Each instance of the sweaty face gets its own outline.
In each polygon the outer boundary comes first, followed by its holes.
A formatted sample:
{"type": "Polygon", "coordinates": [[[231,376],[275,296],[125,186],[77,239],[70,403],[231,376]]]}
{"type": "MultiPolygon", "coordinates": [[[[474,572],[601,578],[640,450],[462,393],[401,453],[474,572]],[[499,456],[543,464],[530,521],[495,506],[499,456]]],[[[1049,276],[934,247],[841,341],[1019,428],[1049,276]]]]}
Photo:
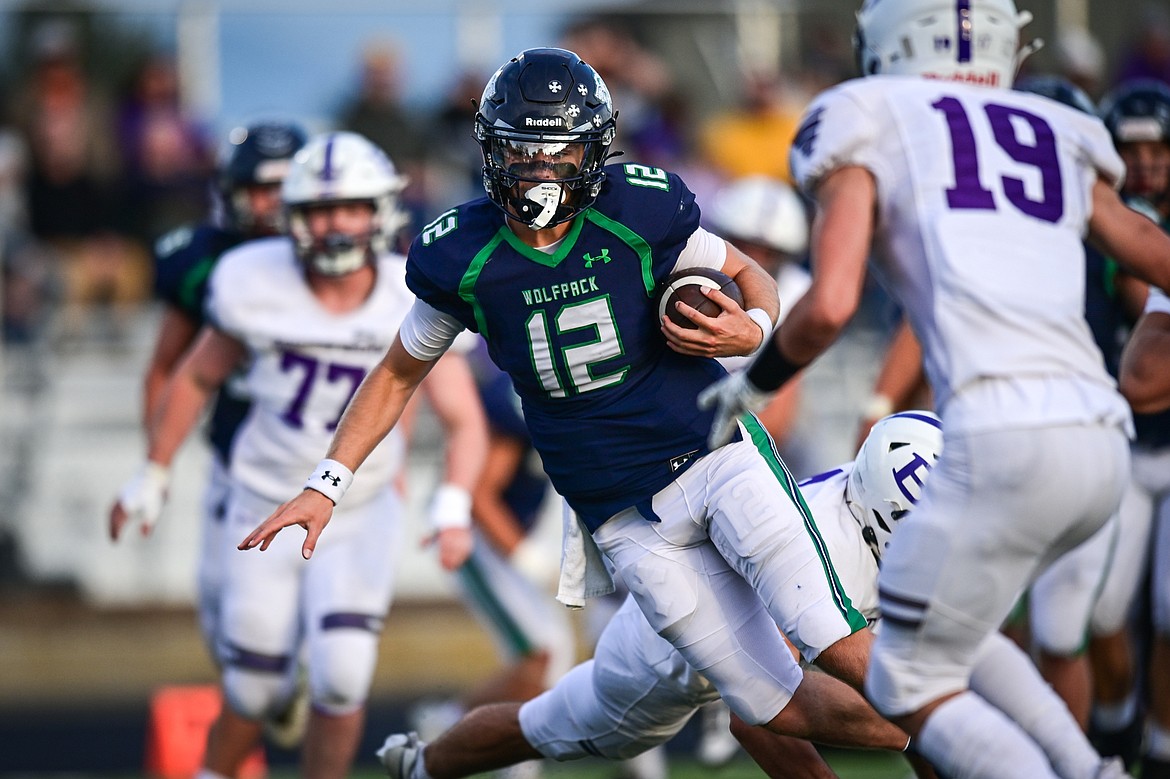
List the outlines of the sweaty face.
{"type": "Polygon", "coordinates": [[[539,143],[508,140],[499,140],[493,147],[494,163],[511,174],[520,178],[546,180],[574,178],[579,175],[585,152],[584,144],[564,142],[545,142],[539,143]]]}
{"type": "Polygon", "coordinates": [[[1137,195],[1165,208],[1161,202],[1170,195],[1170,145],[1159,141],[1136,141],[1120,145],[1119,152],[1127,167],[1125,189],[1128,194],[1137,195]]]}

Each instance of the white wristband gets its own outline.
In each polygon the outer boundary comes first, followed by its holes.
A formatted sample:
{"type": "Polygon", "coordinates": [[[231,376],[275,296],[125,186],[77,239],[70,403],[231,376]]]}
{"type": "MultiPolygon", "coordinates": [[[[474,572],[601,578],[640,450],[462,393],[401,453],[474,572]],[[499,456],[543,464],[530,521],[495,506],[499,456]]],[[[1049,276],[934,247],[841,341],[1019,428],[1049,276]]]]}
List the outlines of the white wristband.
{"type": "Polygon", "coordinates": [[[329,459],[324,459],[318,465],[303,487],[317,491],[324,495],[337,506],[354,479],[354,473],[345,465],[335,460],[329,459]]]}
{"type": "Polygon", "coordinates": [[[436,532],[454,528],[468,528],[471,524],[471,509],[472,499],[468,490],[451,483],[443,483],[436,490],[432,498],[429,515],[432,527],[436,532]]]}
{"type": "Polygon", "coordinates": [[[764,345],[775,329],[775,324],[771,317],[764,309],[758,308],[753,308],[744,312],[761,328],[763,335],[760,344],[757,349],[764,345]]]}

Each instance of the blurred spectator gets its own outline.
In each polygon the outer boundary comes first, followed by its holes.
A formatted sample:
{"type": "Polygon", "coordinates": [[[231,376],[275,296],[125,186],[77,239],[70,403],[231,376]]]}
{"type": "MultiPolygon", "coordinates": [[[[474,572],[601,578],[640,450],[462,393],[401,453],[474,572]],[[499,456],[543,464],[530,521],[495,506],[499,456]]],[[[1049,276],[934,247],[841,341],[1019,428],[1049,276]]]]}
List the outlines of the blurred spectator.
{"type": "Polygon", "coordinates": [[[1093,98],[1100,96],[1105,65],[1105,55],[1102,46],[1090,32],[1080,27],[1070,27],[1058,32],[1055,47],[1058,73],[1093,98]]]}
{"type": "Polygon", "coordinates": [[[149,243],[176,226],[197,220],[206,213],[208,204],[207,180],[213,168],[212,146],[203,128],[183,113],[180,103],[179,86],[175,64],[169,56],[154,54],[146,58],[136,70],[119,108],[118,123],[118,139],[125,165],[126,204],[129,227],[134,235],[145,243],[149,243]]]}
{"type": "Polygon", "coordinates": [[[144,249],[133,244],[118,232],[122,201],[119,178],[121,172],[109,106],[97,93],[84,71],[73,39],[56,35],[44,38],[23,91],[17,95],[13,111],[15,122],[29,149],[30,164],[25,186],[31,234],[56,251],[67,302],[62,334],[68,338],[85,331],[85,307],[96,302],[113,303],[120,320],[112,322],[117,327],[129,304],[143,300],[149,289],[149,267],[144,249]]]}
{"type": "Polygon", "coordinates": [[[629,160],[674,169],[674,163],[683,156],[687,139],[682,129],[689,108],[673,88],[673,77],[664,61],[639,43],[628,29],[619,22],[601,18],[589,18],[570,25],[562,35],[562,46],[576,53],[595,68],[612,94],[615,105],[622,106],[617,139],[612,148],[624,151],[629,160]]]}
{"type": "Polygon", "coordinates": [[[705,160],[725,177],[731,179],[754,175],[761,175],[791,183],[788,162],[788,152],[797,128],[803,106],[796,99],[790,99],[784,81],[777,72],[754,72],[745,75],[743,97],[740,106],[713,116],[702,128],[700,139],[701,152],[705,160]]]}
{"type": "Polygon", "coordinates": [[[11,130],[0,130],[0,294],[0,312],[3,316],[2,338],[5,344],[29,344],[35,341],[47,320],[53,285],[44,251],[29,235],[24,190],[27,165],[27,151],[20,137],[11,130]]]}
{"type": "Polygon", "coordinates": [[[357,94],[340,112],[341,128],[363,135],[387,153],[409,180],[406,188],[401,195],[401,204],[412,215],[413,227],[404,231],[408,238],[425,221],[429,199],[424,161],[426,150],[425,127],[400,100],[401,73],[399,57],[395,44],[387,41],[369,43],[363,52],[357,94]]]}
{"type": "Polygon", "coordinates": [[[1138,24],[1130,44],[1123,49],[1126,53],[1119,66],[1114,82],[1119,83],[1136,79],[1151,78],[1170,84],[1170,12],[1164,6],[1151,4],[1145,7],[1139,17],[1138,24]]]}
{"type": "Polygon", "coordinates": [[[471,70],[460,73],[438,108],[427,136],[430,141],[428,145],[428,169],[431,175],[430,198],[432,202],[443,204],[467,200],[483,195],[482,176],[482,154],[473,132],[476,106],[489,75],[471,70]]]}

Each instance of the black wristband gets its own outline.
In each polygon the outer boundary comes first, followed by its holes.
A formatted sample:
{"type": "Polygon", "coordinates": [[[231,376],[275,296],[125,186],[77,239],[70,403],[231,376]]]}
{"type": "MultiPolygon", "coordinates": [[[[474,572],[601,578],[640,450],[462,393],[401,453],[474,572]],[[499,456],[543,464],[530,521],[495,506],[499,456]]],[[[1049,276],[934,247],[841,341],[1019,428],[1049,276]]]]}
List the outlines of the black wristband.
{"type": "Polygon", "coordinates": [[[770,338],[753,363],[747,370],[746,379],[755,387],[764,392],[770,392],[779,388],[806,366],[793,363],[783,356],[774,338],[770,338]]]}

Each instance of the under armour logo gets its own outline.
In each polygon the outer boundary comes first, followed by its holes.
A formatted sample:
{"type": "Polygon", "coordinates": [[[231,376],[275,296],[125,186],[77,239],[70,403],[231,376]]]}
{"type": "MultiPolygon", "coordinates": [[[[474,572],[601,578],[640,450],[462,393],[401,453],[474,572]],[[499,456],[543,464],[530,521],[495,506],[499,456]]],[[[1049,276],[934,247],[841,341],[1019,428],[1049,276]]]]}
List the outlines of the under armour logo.
{"type": "Polygon", "coordinates": [[[583,256],[586,268],[591,268],[595,262],[599,262],[606,264],[611,260],[607,248],[603,248],[597,257],[586,254],[583,256]]]}
{"type": "Polygon", "coordinates": [[[548,84],[548,88],[551,92],[555,93],[559,93],[563,89],[562,84],[558,81],[553,80],[548,84]]]}
{"type": "Polygon", "coordinates": [[[330,471],[327,470],[321,477],[322,480],[326,480],[331,482],[334,487],[339,486],[342,477],[337,477],[332,475],[330,471]]]}

